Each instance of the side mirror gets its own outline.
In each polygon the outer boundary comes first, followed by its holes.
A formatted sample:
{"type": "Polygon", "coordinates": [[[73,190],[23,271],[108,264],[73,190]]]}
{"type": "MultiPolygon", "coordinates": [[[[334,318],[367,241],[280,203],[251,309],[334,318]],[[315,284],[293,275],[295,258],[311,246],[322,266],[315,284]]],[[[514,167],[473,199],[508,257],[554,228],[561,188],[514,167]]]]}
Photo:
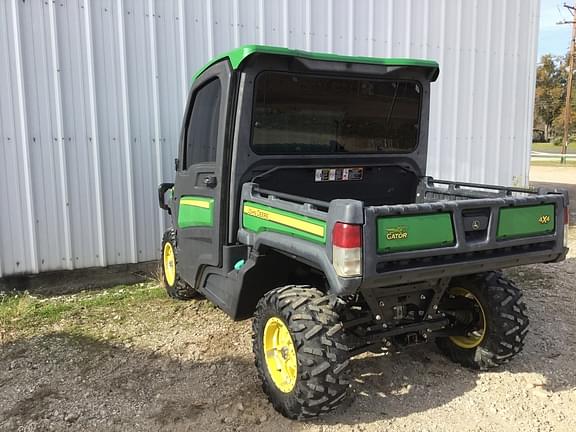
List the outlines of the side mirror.
{"type": "Polygon", "coordinates": [[[166,204],[165,199],[165,195],[168,190],[174,187],[174,183],[161,183],[158,188],[158,194],[159,204],[160,208],[166,211],[170,214],[171,214],[171,210],[168,204],[166,204]]]}

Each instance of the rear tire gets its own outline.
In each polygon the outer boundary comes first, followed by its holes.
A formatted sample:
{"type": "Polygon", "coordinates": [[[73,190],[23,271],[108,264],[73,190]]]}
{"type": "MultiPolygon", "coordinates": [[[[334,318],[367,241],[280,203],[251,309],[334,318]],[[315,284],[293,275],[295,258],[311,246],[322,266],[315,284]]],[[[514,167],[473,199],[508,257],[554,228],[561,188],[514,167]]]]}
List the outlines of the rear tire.
{"type": "MultiPolygon", "coordinates": [[[[467,335],[441,338],[437,338],[436,342],[441,351],[447,355],[453,361],[469,368],[484,370],[505,364],[522,350],[528,329],[529,320],[526,314],[526,306],[521,300],[522,293],[511,280],[504,277],[498,272],[487,273],[454,279],[446,295],[450,295],[450,292],[460,295],[465,292],[470,293],[466,296],[469,300],[473,300],[479,305],[483,323],[483,331],[478,330],[467,335]]],[[[439,307],[442,311],[442,301],[439,307]]]]}
{"type": "Polygon", "coordinates": [[[349,385],[349,362],[348,349],[344,344],[342,327],[337,310],[340,300],[334,296],[328,296],[313,287],[291,285],[268,292],[258,303],[253,324],[253,349],[255,356],[255,364],[262,382],[263,389],[275,409],[286,417],[293,419],[311,418],[332,411],[342,404],[347,396],[349,385]],[[269,335],[269,329],[271,325],[277,328],[283,328],[284,336],[280,335],[275,339],[287,341],[284,345],[280,344],[278,348],[269,345],[275,338],[269,335]],[[294,359],[292,366],[282,367],[294,359]]]}
{"type": "Polygon", "coordinates": [[[164,233],[162,244],[162,255],[161,260],[163,284],[167,292],[170,297],[179,300],[188,300],[202,298],[201,294],[180,277],[177,266],[177,241],[175,229],[171,228],[164,233]]]}

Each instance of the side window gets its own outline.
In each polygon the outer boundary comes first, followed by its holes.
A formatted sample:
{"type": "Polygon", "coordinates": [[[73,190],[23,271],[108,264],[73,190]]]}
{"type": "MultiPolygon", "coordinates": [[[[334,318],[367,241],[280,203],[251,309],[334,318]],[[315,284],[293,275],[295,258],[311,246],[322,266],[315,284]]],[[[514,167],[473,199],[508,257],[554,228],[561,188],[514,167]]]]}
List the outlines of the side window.
{"type": "Polygon", "coordinates": [[[221,92],[221,87],[219,79],[211,81],[199,89],[196,94],[187,127],[186,136],[185,163],[186,169],[195,164],[205,162],[215,162],[216,158],[217,138],[221,92]]]}

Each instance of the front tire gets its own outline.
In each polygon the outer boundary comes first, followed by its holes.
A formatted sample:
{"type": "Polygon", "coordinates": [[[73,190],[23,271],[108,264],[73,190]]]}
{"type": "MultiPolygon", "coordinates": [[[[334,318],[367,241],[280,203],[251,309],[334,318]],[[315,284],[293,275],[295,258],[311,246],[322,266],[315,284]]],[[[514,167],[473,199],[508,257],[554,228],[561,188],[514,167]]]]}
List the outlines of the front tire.
{"type": "MultiPolygon", "coordinates": [[[[521,352],[528,329],[529,320],[526,314],[526,306],[521,300],[522,293],[511,280],[507,279],[497,272],[487,273],[454,279],[444,298],[444,305],[447,305],[450,299],[461,299],[470,304],[471,312],[474,317],[468,324],[468,328],[465,334],[435,339],[436,343],[442,352],[455,362],[469,368],[484,370],[504,364],[521,352]]],[[[444,311],[448,315],[452,314],[450,310],[443,310],[443,301],[439,306],[440,311],[444,311]]]]}
{"type": "Polygon", "coordinates": [[[164,233],[162,244],[162,255],[161,259],[163,284],[167,292],[170,297],[179,300],[189,300],[203,297],[194,288],[181,278],[177,268],[177,243],[175,230],[171,228],[164,233]]]}
{"type": "Polygon", "coordinates": [[[342,326],[337,310],[340,300],[334,296],[328,296],[313,287],[291,285],[268,292],[258,303],[253,324],[253,347],[256,367],[262,382],[263,389],[275,409],[286,417],[293,419],[312,418],[335,409],[343,403],[347,396],[349,385],[349,361],[348,350],[344,343],[342,326]]]}

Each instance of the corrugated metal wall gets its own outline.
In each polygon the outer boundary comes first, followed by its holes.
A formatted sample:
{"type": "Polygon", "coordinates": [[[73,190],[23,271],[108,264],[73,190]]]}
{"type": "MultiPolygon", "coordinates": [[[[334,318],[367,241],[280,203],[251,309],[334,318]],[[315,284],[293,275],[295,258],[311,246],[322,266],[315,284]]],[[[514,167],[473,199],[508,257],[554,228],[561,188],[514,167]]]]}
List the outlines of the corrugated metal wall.
{"type": "Polygon", "coordinates": [[[440,178],[504,184],[526,184],[528,168],[539,9],[539,0],[189,0],[1,0],[0,7],[0,197],[0,276],[144,261],[157,258],[164,221],[156,203],[156,184],[171,180],[182,111],[191,75],[213,55],[248,42],[346,54],[430,58],[441,62],[440,80],[432,86],[429,173],[440,178]]]}

